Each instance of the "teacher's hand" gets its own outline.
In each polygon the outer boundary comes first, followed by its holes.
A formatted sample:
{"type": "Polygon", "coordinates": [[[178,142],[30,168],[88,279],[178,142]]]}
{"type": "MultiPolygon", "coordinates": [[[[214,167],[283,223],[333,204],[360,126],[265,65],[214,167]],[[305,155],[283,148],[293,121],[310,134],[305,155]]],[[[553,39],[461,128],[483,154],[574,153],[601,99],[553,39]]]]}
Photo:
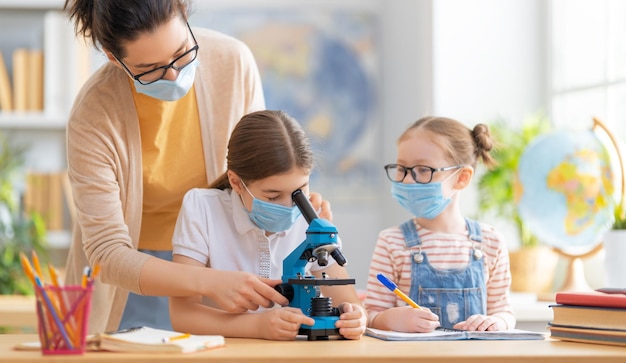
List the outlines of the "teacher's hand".
{"type": "Polygon", "coordinates": [[[238,313],[244,312],[250,310],[256,310],[260,307],[270,308],[275,304],[286,305],[290,302],[273,287],[282,282],[281,280],[274,280],[262,278],[250,273],[237,271],[230,271],[212,270],[212,276],[214,293],[209,297],[217,303],[220,308],[229,312],[238,313]]]}

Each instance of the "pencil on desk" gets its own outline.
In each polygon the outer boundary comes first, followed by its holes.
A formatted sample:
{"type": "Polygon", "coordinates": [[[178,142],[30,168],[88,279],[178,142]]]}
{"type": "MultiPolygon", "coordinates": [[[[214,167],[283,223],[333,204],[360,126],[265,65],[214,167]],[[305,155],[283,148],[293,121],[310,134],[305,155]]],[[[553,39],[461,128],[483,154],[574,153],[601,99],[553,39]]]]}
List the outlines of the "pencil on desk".
{"type": "Polygon", "coordinates": [[[177,340],[185,339],[190,337],[190,335],[189,333],[185,333],[183,334],[165,338],[162,339],[163,343],[165,343],[177,340]]]}

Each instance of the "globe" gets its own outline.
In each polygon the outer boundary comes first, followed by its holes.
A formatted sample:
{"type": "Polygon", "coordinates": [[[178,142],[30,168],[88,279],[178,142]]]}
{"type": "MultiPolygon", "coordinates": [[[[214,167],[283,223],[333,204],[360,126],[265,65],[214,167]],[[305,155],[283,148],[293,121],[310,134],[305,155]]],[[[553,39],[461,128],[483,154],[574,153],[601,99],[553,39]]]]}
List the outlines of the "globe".
{"type": "Polygon", "coordinates": [[[616,180],[608,149],[593,130],[579,131],[554,131],[535,138],[523,152],[518,165],[515,196],[520,217],[529,229],[533,233],[545,244],[573,253],[579,253],[590,250],[600,244],[605,234],[612,226],[614,219],[616,180]]]}

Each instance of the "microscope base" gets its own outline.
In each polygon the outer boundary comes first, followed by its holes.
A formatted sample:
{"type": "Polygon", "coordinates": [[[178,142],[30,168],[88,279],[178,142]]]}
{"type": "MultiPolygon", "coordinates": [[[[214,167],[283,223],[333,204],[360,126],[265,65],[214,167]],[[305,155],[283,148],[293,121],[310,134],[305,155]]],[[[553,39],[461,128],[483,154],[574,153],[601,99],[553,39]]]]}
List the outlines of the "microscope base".
{"type": "Polygon", "coordinates": [[[322,340],[329,340],[329,336],[339,336],[342,340],[343,338],[339,333],[339,329],[335,328],[329,329],[312,329],[300,328],[298,335],[306,335],[309,341],[322,340]]]}

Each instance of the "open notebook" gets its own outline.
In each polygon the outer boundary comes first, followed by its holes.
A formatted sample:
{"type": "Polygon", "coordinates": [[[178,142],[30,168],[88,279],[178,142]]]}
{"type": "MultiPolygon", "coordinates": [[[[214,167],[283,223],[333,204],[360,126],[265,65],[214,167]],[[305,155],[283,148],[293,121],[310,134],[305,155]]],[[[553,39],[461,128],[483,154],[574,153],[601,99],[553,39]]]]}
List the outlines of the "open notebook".
{"type": "MultiPolygon", "coordinates": [[[[225,346],[225,340],[223,336],[219,335],[197,335],[183,334],[168,330],[156,329],[148,327],[138,327],[118,331],[100,334],[87,337],[87,345],[86,349],[89,351],[102,351],[125,352],[131,353],[138,352],[186,353],[196,352],[225,346]]],[[[20,343],[15,349],[20,350],[38,350],[42,348],[39,342],[20,343]]]]}
{"type": "Polygon", "coordinates": [[[544,333],[516,329],[500,331],[469,331],[439,328],[429,333],[408,333],[382,330],[370,328],[367,328],[366,335],[384,340],[395,341],[427,341],[450,340],[469,340],[473,339],[482,340],[541,340],[545,338],[544,333]]]}

